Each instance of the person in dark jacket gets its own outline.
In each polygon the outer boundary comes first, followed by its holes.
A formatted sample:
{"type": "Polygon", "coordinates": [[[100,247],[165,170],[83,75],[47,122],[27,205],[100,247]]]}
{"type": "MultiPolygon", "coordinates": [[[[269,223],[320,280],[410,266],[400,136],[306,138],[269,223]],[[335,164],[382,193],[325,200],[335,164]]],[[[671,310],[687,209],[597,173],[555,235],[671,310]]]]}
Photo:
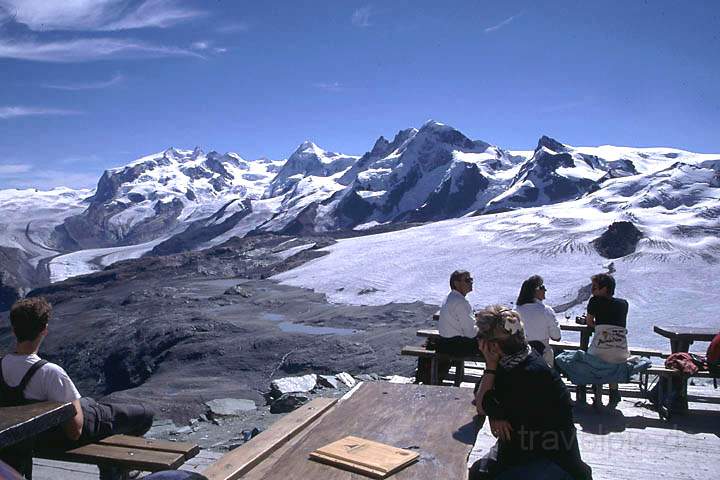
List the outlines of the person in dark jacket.
{"type": "Polygon", "coordinates": [[[486,361],[486,370],[477,390],[475,402],[479,414],[489,417],[491,432],[498,439],[492,449],[471,467],[470,480],[493,479],[535,479],[546,478],[555,480],[568,479],[585,480],[593,478],[591,468],[582,461],[577,441],[569,393],[557,372],[551,369],[540,355],[530,348],[525,339],[522,322],[517,312],[509,308],[497,305],[486,308],[477,314],[478,342],[486,361]]]}

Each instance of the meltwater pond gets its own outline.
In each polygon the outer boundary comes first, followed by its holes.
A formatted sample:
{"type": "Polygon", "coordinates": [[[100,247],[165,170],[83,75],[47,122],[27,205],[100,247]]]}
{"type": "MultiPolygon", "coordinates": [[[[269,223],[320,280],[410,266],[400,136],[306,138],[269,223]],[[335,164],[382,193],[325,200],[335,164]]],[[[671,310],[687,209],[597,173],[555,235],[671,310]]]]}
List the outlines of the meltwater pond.
{"type": "Polygon", "coordinates": [[[263,313],[261,318],[275,322],[279,322],[278,327],[281,331],[289,333],[299,333],[315,335],[350,335],[362,332],[361,330],[342,328],[320,326],[316,326],[294,323],[286,320],[286,316],[282,314],[268,313],[263,313]]]}

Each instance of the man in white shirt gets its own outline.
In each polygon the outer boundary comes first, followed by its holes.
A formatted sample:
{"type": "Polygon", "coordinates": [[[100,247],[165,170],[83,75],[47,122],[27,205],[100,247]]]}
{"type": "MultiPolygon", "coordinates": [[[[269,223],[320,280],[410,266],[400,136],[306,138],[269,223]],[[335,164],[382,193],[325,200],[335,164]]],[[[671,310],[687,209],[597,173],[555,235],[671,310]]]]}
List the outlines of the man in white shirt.
{"type": "Polygon", "coordinates": [[[474,313],[470,304],[466,298],[467,294],[473,290],[473,279],[469,272],[462,270],[456,270],[451,274],[449,283],[451,290],[441,308],[439,314],[439,331],[440,337],[437,348],[439,352],[462,356],[479,355],[478,343],[476,339],[477,330],[474,313]]]}
{"type": "MultiPolygon", "coordinates": [[[[17,301],[10,311],[10,319],[16,342],[14,352],[6,355],[0,361],[0,406],[19,405],[41,401],[72,402],[76,412],[75,416],[59,428],[45,433],[36,438],[35,447],[50,450],[65,450],[89,443],[111,435],[120,433],[141,436],[150,428],[154,414],[140,405],[99,403],[90,398],[82,398],[69,376],[60,366],[42,360],[38,355],[39,348],[48,333],[48,323],[53,309],[45,299],[36,297],[17,301]]],[[[5,449],[0,452],[0,458],[27,476],[32,470],[32,463],[26,452],[5,449]]],[[[112,478],[120,474],[109,467],[101,467],[101,478],[112,478]]]]}

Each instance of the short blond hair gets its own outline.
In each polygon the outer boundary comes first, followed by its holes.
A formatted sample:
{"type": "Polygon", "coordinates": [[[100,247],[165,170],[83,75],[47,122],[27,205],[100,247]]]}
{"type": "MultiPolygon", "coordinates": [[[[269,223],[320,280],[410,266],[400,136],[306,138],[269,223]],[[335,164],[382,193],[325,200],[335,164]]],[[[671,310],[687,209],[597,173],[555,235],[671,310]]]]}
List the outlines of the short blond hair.
{"type": "Polygon", "coordinates": [[[476,313],[476,323],[478,331],[478,338],[498,343],[505,354],[512,354],[527,348],[523,325],[518,312],[509,307],[501,305],[491,305],[476,313]]]}

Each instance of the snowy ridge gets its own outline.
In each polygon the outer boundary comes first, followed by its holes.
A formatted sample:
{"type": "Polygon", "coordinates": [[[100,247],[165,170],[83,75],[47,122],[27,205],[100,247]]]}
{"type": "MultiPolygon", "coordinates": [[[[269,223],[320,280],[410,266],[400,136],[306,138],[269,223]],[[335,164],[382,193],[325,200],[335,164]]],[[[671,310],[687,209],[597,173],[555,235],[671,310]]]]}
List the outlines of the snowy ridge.
{"type": "MultiPolygon", "coordinates": [[[[338,230],[360,230],[395,222],[431,222],[474,215],[483,227],[472,234],[490,243],[477,246],[483,250],[503,243],[524,252],[546,256],[596,254],[590,242],[613,221],[629,220],[645,233],[637,253],[628,257],[664,262],[714,258],[717,252],[720,154],[699,154],[671,148],[575,147],[543,135],[533,151],[512,151],[478,140],[472,140],[448,125],[430,120],[420,127],[401,130],[390,141],[381,135],[362,157],[326,151],[311,141],[304,142],[285,160],[246,160],[237,154],[170,148],[104,172],[95,191],[58,189],[49,192],[0,190],[4,222],[0,222],[0,247],[14,248],[20,263],[30,261],[34,269],[48,258],[52,280],[101,268],[112,261],[148,254],[165,254],[210,247],[252,232],[278,232],[301,235],[338,230]]],[[[452,239],[455,231],[441,233],[452,239]]]]}

